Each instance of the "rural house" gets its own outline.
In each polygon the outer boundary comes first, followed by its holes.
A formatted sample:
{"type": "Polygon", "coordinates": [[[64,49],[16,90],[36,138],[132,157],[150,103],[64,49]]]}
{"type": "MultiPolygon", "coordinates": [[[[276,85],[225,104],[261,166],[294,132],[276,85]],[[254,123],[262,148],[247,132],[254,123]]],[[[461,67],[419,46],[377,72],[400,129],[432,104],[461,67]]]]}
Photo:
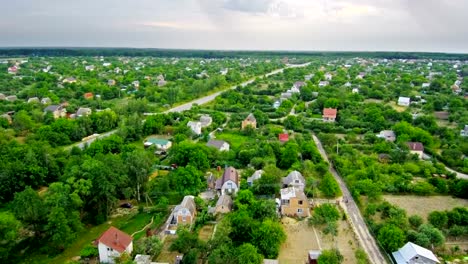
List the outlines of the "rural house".
{"type": "Polygon", "coordinates": [[[324,108],[323,111],[323,121],[326,122],[335,122],[337,115],[337,109],[331,108],[324,108]]]}
{"type": "Polygon", "coordinates": [[[463,137],[468,137],[468,125],[465,125],[464,129],[463,129],[460,131],[460,135],[463,137]]]}
{"type": "Polygon", "coordinates": [[[418,142],[407,142],[406,144],[408,147],[411,154],[416,154],[421,160],[423,157],[424,151],[424,147],[422,143],[418,142]]]}
{"type": "Polygon", "coordinates": [[[278,139],[279,137],[279,141],[283,143],[288,141],[289,139],[289,135],[286,133],[281,133],[280,135],[279,133],[278,139]]]}
{"type": "Polygon", "coordinates": [[[309,208],[310,208],[309,202],[307,198],[302,190],[295,187],[290,187],[281,189],[281,214],[284,215],[291,216],[306,217],[310,216],[310,212],[309,208]]]}
{"type": "Polygon", "coordinates": [[[208,115],[202,115],[200,118],[200,122],[202,127],[207,127],[211,125],[212,123],[212,118],[208,115]]]}
{"type": "Polygon", "coordinates": [[[308,264],[318,264],[318,259],[322,252],[321,250],[309,250],[308,255],[308,264]]]}
{"type": "Polygon", "coordinates": [[[187,125],[195,135],[201,135],[201,131],[202,127],[201,122],[195,121],[189,121],[187,124],[187,125]]]}
{"type": "Polygon", "coordinates": [[[409,106],[411,101],[409,97],[399,97],[398,101],[398,105],[403,106],[409,106]]]}
{"type": "Polygon", "coordinates": [[[81,107],[77,110],[76,115],[76,117],[88,116],[91,115],[92,111],[91,108],[87,108],[81,107]]]}
{"type": "Polygon", "coordinates": [[[207,143],[206,146],[211,147],[213,147],[219,150],[220,151],[229,151],[230,147],[229,143],[225,142],[226,141],[210,139],[207,143]]]}
{"type": "Polygon", "coordinates": [[[101,263],[115,263],[114,259],[119,257],[124,252],[131,254],[133,250],[133,240],[131,236],[127,234],[112,226],[106,231],[102,234],[100,238],[98,238],[97,243],[98,245],[99,259],[101,263]]]}
{"type": "Polygon", "coordinates": [[[388,141],[393,142],[396,140],[396,136],[394,132],[395,131],[389,130],[382,130],[377,136],[378,138],[382,138],[388,141]]]}
{"type": "Polygon", "coordinates": [[[247,178],[247,182],[248,186],[252,186],[255,181],[261,178],[261,177],[264,172],[263,170],[259,170],[255,171],[253,175],[247,178]]]}
{"type": "Polygon", "coordinates": [[[72,77],[67,77],[69,78],[65,78],[62,82],[65,84],[66,83],[75,83],[77,82],[76,78],[72,77]]]}
{"type": "Polygon", "coordinates": [[[220,178],[216,181],[216,185],[215,188],[221,195],[224,194],[230,194],[237,193],[239,189],[239,174],[235,168],[231,167],[227,167],[224,172],[221,178],[220,178]]]}
{"type": "Polygon", "coordinates": [[[62,117],[65,117],[67,112],[65,108],[61,105],[49,105],[51,106],[47,106],[44,110],[44,113],[51,112],[53,115],[55,119],[62,117]]]}
{"type": "Polygon", "coordinates": [[[292,172],[282,179],[283,187],[284,188],[289,187],[293,187],[303,190],[305,186],[305,180],[301,173],[297,171],[292,171],[292,172]]]}
{"type": "Polygon", "coordinates": [[[151,138],[147,138],[144,144],[145,147],[149,147],[154,145],[158,150],[166,151],[170,148],[172,147],[172,142],[168,140],[164,139],[154,138],[149,137],[151,138]]]}
{"type": "Polygon", "coordinates": [[[224,194],[219,197],[217,202],[214,208],[210,208],[213,210],[211,210],[213,214],[222,214],[231,212],[233,204],[233,202],[231,196],[224,194]]]}
{"type": "Polygon", "coordinates": [[[252,113],[251,112],[243,122],[242,120],[242,129],[244,129],[249,126],[250,126],[255,129],[256,129],[256,125],[257,125],[256,119],[252,113]]]}
{"type": "Polygon", "coordinates": [[[397,251],[392,253],[394,259],[396,264],[435,264],[440,262],[433,252],[427,249],[413,243],[409,242],[397,251]]]}
{"type": "Polygon", "coordinates": [[[171,223],[169,223],[173,226],[186,225],[191,225],[194,223],[196,214],[196,207],[194,199],[194,196],[185,196],[182,202],[174,208],[172,216],[171,223]]]}

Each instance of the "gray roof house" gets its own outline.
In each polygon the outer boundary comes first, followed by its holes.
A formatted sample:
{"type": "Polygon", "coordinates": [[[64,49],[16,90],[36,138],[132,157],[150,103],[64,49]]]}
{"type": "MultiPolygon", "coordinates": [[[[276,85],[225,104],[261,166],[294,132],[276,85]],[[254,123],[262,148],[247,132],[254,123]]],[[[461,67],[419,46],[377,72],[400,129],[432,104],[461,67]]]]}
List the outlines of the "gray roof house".
{"type": "Polygon", "coordinates": [[[377,137],[382,138],[388,141],[393,142],[396,140],[396,136],[394,132],[395,131],[389,130],[382,130],[377,136],[377,137]]]}
{"type": "Polygon", "coordinates": [[[289,187],[295,187],[301,190],[303,190],[305,186],[305,180],[301,173],[297,171],[292,171],[292,172],[282,179],[283,186],[284,188],[289,187]]]}
{"type": "Polygon", "coordinates": [[[239,178],[240,178],[239,174],[235,168],[233,167],[226,167],[222,176],[222,177],[217,180],[216,183],[215,189],[222,194],[229,193],[229,194],[236,193],[238,192],[239,188],[239,178]]]}
{"type": "Polygon", "coordinates": [[[9,95],[11,96],[7,96],[5,99],[8,101],[12,102],[17,100],[18,99],[16,95],[9,95]]]}
{"type": "Polygon", "coordinates": [[[229,151],[230,147],[229,143],[226,143],[228,142],[221,140],[217,140],[211,139],[207,142],[206,146],[211,147],[213,147],[219,150],[220,151],[229,151]]]}
{"type": "Polygon", "coordinates": [[[250,186],[252,186],[254,182],[255,181],[261,178],[261,177],[264,172],[263,170],[257,170],[257,172],[256,170],[252,176],[247,178],[247,184],[250,186]]]}
{"type": "Polygon", "coordinates": [[[39,98],[37,97],[31,97],[33,98],[29,98],[27,102],[28,103],[39,103],[39,98]]]}
{"type": "Polygon", "coordinates": [[[464,129],[462,131],[461,129],[460,135],[464,137],[468,137],[468,125],[465,125],[464,129]]]}
{"type": "Polygon", "coordinates": [[[77,110],[76,115],[78,117],[91,115],[92,111],[90,108],[85,108],[81,107],[77,110]]]}
{"type": "Polygon", "coordinates": [[[401,248],[397,251],[392,253],[394,259],[396,264],[435,264],[441,262],[437,258],[432,251],[410,242],[408,242],[401,248]]]}

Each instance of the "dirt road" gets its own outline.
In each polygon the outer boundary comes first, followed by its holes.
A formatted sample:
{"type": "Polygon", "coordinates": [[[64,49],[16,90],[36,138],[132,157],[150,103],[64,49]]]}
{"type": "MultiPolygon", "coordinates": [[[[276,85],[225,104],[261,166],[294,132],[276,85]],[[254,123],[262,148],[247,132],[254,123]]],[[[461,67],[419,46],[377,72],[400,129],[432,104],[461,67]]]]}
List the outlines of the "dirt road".
{"type": "MultiPolygon", "coordinates": [[[[371,234],[361,214],[357,205],[352,197],[350,192],[343,180],[339,175],[332,165],[330,165],[329,169],[332,174],[339,184],[344,197],[347,201],[346,203],[342,202],[340,204],[350,219],[354,228],[353,228],[358,237],[359,242],[365,251],[371,263],[376,264],[383,264],[387,262],[383,255],[380,251],[374,238],[371,234]]],[[[319,151],[324,159],[329,162],[327,155],[319,139],[313,134],[313,139],[319,151]]]]}

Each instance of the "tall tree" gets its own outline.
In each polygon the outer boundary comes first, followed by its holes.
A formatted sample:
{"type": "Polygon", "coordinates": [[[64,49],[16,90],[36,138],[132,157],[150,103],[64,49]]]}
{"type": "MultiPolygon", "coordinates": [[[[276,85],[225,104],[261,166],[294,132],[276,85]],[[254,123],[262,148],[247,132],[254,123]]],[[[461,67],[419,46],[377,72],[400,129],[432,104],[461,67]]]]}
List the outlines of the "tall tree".
{"type": "Polygon", "coordinates": [[[127,165],[128,171],[128,176],[131,182],[134,184],[136,192],[136,197],[139,202],[140,200],[140,190],[141,186],[145,184],[148,180],[152,163],[151,158],[147,152],[139,150],[136,150],[127,154],[125,161],[127,165]]]}

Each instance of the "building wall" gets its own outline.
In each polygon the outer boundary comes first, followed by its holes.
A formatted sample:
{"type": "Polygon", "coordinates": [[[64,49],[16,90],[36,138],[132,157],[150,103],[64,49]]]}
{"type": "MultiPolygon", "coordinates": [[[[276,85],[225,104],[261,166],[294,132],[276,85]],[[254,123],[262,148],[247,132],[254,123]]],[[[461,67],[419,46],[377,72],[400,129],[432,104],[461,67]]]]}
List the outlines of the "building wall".
{"type": "MultiPolygon", "coordinates": [[[[117,251],[113,250],[109,247],[102,243],[99,243],[98,245],[99,257],[101,263],[114,263],[114,258],[120,256],[120,253],[117,251]]],[[[133,247],[132,242],[129,246],[131,245],[133,247]]]]}
{"type": "Polygon", "coordinates": [[[245,121],[242,121],[242,129],[246,128],[248,126],[253,126],[251,127],[256,128],[256,121],[252,122],[247,120],[243,120],[245,121]]]}
{"type": "Polygon", "coordinates": [[[296,198],[291,198],[290,201],[289,205],[282,205],[281,207],[281,211],[283,215],[296,216],[305,217],[310,216],[309,204],[308,200],[302,200],[302,205],[299,204],[300,199],[296,198]],[[302,209],[302,213],[298,213],[298,209],[302,209]]]}
{"type": "Polygon", "coordinates": [[[421,160],[423,157],[423,151],[410,151],[411,154],[416,154],[421,160]]]}
{"type": "Polygon", "coordinates": [[[225,182],[221,188],[221,190],[222,194],[229,193],[237,193],[238,189],[238,187],[236,183],[230,180],[229,180],[225,182]],[[231,183],[231,187],[229,187],[229,183],[231,183]]]}

